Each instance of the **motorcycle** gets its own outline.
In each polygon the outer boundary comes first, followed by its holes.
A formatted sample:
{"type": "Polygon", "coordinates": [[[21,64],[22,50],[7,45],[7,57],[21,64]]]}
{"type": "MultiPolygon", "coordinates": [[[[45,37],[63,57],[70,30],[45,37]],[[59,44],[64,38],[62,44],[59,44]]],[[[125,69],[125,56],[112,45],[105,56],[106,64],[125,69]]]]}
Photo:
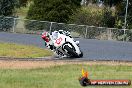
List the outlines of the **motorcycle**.
{"type": "Polygon", "coordinates": [[[56,37],[53,41],[56,53],[59,55],[63,56],[66,55],[68,57],[72,57],[79,58],[83,57],[83,53],[80,49],[79,45],[79,41],[78,44],[74,41],[74,39],[69,36],[67,36],[63,34],[58,33],[56,37]]]}

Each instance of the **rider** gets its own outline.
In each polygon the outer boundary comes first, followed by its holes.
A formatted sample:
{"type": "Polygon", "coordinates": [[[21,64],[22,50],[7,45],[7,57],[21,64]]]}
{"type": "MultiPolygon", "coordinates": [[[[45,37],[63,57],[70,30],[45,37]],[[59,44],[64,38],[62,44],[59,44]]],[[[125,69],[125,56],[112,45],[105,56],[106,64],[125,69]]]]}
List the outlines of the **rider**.
{"type": "MultiPolygon", "coordinates": [[[[74,40],[77,45],[79,44],[79,41],[76,41],[71,37],[70,32],[65,31],[61,30],[57,31],[55,31],[50,34],[49,32],[43,32],[41,38],[42,36],[42,38],[45,42],[46,47],[52,50],[53,51],[55,51],[53,52],[59,56],[61,56],[63,55],[58,53],[60,52],[57,51],[55,46],[54,45],[54,39],[55,41],[58,36],[58,33],[63,34],[70,37],[74,40]]],[[[63,56],[65,57],[64,54],[63,56]]]]}
{"type": "Polygon", "coordinates": [[[63,53],[61,53],[58,51],[57,51],[55,46],[54,45],[54,41],[58,36],[58,31],[53,31],[55,32],[52,32],[51,36],[50,33],[46,32],[43,32],[41,37],[45,42],[46,47],[52,50],[54,53],[55,55],[56,53],[57,57],[61,57],[65,56],[61,54],[63,53]]]}
{"type": "Polygon", "coordinates": [[[70,37],[70,39],[71,37],[78,46],[79,42],[80,41],[75,41],[72,37],[69,31],[59,30],[60,31],[55,31],[51,33],[51,36],[50,33],[46,32],[43,32],[41,38],[42,36],[42,38],[46,43],[45,42],[46,47],[47,47],[52,50],[54,49],[54,47],[53,40],[54,40],[58,37],[58,33],[63,34],[70,37]]]}

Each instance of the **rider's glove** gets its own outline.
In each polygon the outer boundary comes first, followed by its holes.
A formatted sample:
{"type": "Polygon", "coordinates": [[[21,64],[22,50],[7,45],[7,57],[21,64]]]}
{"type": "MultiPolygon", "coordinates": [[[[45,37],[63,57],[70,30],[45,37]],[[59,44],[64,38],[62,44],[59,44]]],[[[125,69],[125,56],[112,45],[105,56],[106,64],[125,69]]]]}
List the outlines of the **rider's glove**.
{"type": "Polygon", "coordinates": [[[51,44],[45,46],[48,47],[46,48],[53,50],[54,49],[53,45],[49,45],[51,44]]]}

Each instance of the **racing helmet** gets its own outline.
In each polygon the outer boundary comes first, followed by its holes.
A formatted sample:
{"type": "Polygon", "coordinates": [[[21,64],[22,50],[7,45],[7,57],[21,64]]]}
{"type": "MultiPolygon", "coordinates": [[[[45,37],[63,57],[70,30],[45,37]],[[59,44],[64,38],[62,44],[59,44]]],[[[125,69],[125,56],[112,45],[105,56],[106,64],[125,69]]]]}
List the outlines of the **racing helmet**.
{"type": "Polygon", "coordinates": [[[41,37],[44,41],[49,42],[50,40],[50,34],[47,32],[43,32],[41,37]]]}

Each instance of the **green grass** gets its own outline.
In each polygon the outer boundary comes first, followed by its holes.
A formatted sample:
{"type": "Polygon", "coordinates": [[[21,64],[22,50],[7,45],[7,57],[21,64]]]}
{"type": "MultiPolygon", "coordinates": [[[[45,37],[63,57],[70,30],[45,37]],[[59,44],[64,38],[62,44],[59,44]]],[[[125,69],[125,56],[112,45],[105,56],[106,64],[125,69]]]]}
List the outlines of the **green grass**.
{"type": "Polygon", "coordinates": [[[49,50],[44,49],[33,46],[25,45],[16,44],[10,43],[0,43],[0,56],[5,57],[21,58],[33,58],[40,57],[51,56],[52,54],[53,53],[49,50]]]}
{"type": "MultiPolygon", "coordinates": [[[[98,65],[90,65],[92,66],[86,65],[65,65],[61,66],[57,66],[46,68],[28,69],[0,69],[0,88],[82,88],[82,87],[79,83],[78,79],[81,75],[81,69],[82,67],[89,72],[89,78],[92,79],[128,79],[132,80],[132,66],[116,66],[98,65]]],[[[89,86],[86,88],[132,88],[132,86],[89,86]]]]}

